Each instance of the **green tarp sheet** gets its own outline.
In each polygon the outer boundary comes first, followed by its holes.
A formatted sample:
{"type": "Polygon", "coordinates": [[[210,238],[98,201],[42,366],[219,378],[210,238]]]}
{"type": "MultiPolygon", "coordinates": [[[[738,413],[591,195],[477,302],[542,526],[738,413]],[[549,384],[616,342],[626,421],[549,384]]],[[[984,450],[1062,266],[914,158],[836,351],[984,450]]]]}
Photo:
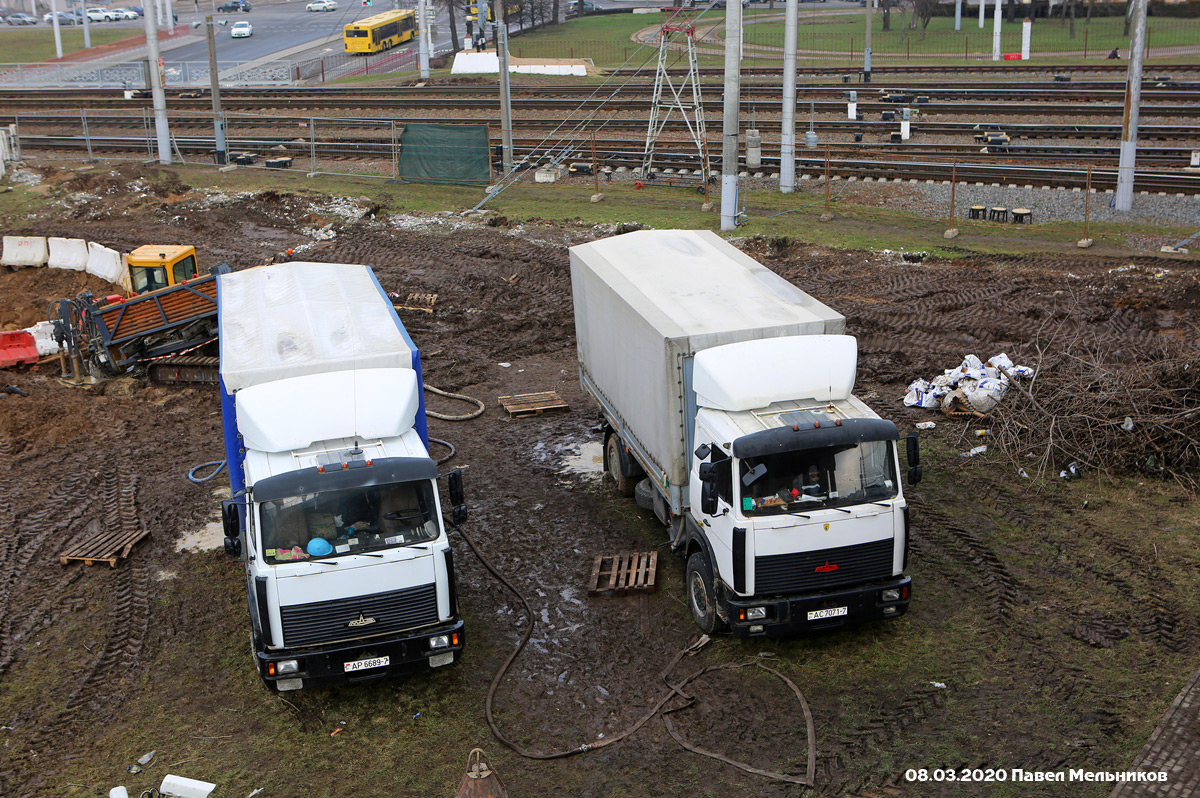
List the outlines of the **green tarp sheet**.
{"type": "Polygon", "coordinates": [[[407,124],[402,132],[399,166],[399,178],[407,181],[478,185],[488,185],[491,181],[488,144],[488,129],[486,125],[407,124]]]}

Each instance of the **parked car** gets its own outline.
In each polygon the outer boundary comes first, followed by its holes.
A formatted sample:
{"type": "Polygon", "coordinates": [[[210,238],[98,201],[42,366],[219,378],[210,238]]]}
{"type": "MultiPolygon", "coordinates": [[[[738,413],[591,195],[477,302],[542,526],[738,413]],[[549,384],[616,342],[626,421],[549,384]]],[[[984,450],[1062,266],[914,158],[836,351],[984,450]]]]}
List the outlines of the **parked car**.
{"type": "Polygon", "coordinates": [[[333,11],[338,8],[336,0],[313,0],[305,6],[305,10],[310,12],[333,11]]]}
{"type": "Polygon", "coordinates": [[[600,9],[595,3],[585,0],[570,0],[567,5],[567,16],[577,15],[581,13],[586,14],[590,14],[600,9]]]}
{"type": "Polygon", "coordinates": [[[115,15],[107,8],[94,7],[92,8],[87,8],[85,12],[88,19],[94,22],[103,22],[115,20],[115,15]]]}
{"type": "MultiPolygon", "coordinates": [[[[727,9],[727,0],[714,0],[711,4],[711,8],[716,9],[727,9]]],[[[749,4],[749,0],[741,0],[741,7],[746,8],[749,4]]],[[[703,1],[696,4],[699,5],[703,5],[703,1]]]]}
{"type": "Polygon", "coordinates": [[[140,14],[131,8],[118,8],[112,10],[115,20],[135,20],[140,18],[140,14]]]}
{"type": "Polygon", "coordinates": [[[129,6],[125,10],[134,12],[138,17],[144,16],[144,11],[142,7],[138,6],[129,6]]]}
{"type": "Polygon", "coordinates": [[[52,23],[56,14],[57,14],[59,25],[73,25],[78,24],[80,20],[73,13],[61,12],[48,12],[43,17],[43,22],[52,23]]]}
{"type": "Polygon", "coordinates": [[[216,7],[218,12],[232,12],[243,11],[247,12],[251,11],[251,4],[246,0],[229,0],[216,7]]]}
{"type": "Polygon", "coordinates": [[[234,23],[231,29],[231,37],[236,38],[241,38],[250,37],[253,32],[253,28],[250,22],[244,21],[240,21],[235,23],[234,23]]]}
{"type": "Polygon", "coordinates": [[[36,25],[38,22],[37,18],[21,13],[16,13],[9,15],[5,21],[10,25],[36,25]]]}

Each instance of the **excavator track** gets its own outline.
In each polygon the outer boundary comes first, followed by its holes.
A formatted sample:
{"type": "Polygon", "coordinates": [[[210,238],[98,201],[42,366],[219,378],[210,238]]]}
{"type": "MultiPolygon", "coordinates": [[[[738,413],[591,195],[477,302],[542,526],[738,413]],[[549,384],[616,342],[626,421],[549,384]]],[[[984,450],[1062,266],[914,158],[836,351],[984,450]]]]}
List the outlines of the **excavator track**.
{"type": "Polygon", "coordinates": [[[215,384],[219,382],[219,357],[181,355],[152,361],[147,366],[147,373],[153,381],[165,383],[208,383],[215,384]]]}

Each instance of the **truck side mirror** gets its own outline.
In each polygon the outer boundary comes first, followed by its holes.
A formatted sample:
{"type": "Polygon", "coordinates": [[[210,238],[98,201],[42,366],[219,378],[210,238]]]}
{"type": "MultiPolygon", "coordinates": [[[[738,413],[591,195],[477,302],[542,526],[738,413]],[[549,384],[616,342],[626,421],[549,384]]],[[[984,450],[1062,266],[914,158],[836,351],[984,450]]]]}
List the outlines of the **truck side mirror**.
{"type": "Polygon", "coordinates": [[[921,481],[923,474],[921,465],[909,467],[907,478],[910,485],[916,485],[921,481]]]}
{"type": "Polygon", "coordinates": [[[452,509],[451,521],[456,525],[464,523],[468,516],[465,500],[461,470],[457,469],[447,475],[448,490],[452,509]]]}
{"type": "Polygon", "coordinates": [[[707,460],[711,452],[711,448],[709,444],[705,443],[697,447],[694,453],[697,458],[701,460],[707,460]]]}
{"type": "Polygon", "coordinates": [[[905,438],[906,444],[906,458],[910,467],[916,467],[920,465],[919,450],[919,441],[916,435],[910,435],[905,438]]]}
{"type": "Polygon", "coordinates": [[[717,515],[717,494],[716,485],[718,476],[716,464],[706,462],[699,465],[699,477],[701,485],[701,512],[708,515],[717,515]]]}
{"type": "Polygon", "coordinates": [[[231,556],[242,557],[242,545],[238,503],[232,500],[224,500],[222,504],[222,522],[224,534],[224,551],[231,556]]]}

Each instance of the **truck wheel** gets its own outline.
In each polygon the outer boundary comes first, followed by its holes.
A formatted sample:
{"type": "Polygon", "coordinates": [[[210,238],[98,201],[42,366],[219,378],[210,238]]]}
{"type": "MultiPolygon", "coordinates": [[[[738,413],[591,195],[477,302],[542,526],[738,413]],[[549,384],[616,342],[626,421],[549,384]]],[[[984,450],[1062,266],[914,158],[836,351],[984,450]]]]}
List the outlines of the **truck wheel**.
{"type": "Polygon", "coordinates": [[[627,477],[622,473],[620,465],[619,438],[616,434],[609,436],[606,446],[605,456],[607,473],[612,479],[615,485],[617,493],[623,497],[628,498],[633,497],[636,489],[636,483],[634,479],[627,477]]]}
{"type": "Polygon", "coordinates": [[[688,558],[686,570],[686,586],[689,606],[696,624],[706,634],[713,634],[723,626],[717,613],[711,568],[706,556],[703,552],[695,552],[688,558]]]}

